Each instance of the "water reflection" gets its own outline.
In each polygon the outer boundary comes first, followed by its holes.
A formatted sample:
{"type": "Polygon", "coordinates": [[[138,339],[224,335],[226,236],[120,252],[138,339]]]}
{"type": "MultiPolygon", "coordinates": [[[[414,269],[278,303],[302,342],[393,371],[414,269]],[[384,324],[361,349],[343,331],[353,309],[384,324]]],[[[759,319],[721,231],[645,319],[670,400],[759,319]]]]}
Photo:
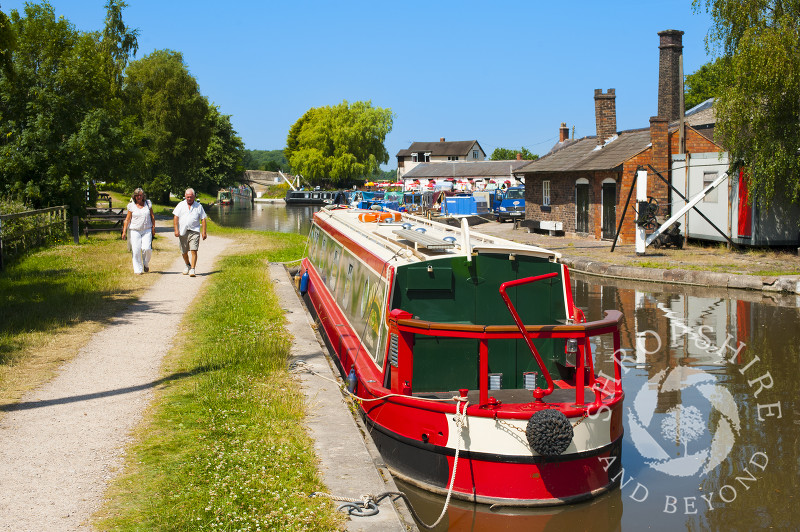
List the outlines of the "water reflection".
{"type": "MultiPolygon", "coordinates": [[[[797,530],[800,526],[800,508],[796,503],[800,467],[800,401],[792,373],[798,358],[799,297],[609,280],[573,274],[575,302],[591,321],[603,317],[602,309],[619,309],[625,314],[621,330],[624,363],[625,415],[620,488],[588,503],[524,514],[500,515],[484,507],[458,505],[447,513],[448,530],[545,530],[554,529],[605,530],[753,530],[768,527],[797,530]]],[[[596,369],[613,375],[613,349],[610,338],[598,337],[593,346],[596,369]]],[[[421,505],[429,522],[436,520],[444,499],[414,491],[414,506],[421,505]]]]}
{"type": "Polygon", "coordinates": [[[319,210],[320,206],[287,206],[282,203],[251,203],[236,197],[233,205],[217,205],[207,208],[208,215],[214,222],[224,226],[279,232],[294,232],[307,235],[310,230],[313,213],[319,210]]]}

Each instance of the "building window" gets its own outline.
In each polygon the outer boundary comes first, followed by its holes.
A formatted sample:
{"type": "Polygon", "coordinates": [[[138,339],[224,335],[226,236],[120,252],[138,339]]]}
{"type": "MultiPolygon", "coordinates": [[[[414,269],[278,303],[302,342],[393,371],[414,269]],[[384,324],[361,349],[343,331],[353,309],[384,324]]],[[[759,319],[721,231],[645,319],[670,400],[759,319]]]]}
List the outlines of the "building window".
{"type": "Polygon", "coordinates": [[[542,185],[542,194],[543,192],[542,205],[545,206],[550,206],[551,197],[550,194],[550,180],[543,180],[542,185]]]}
{"type": "Polygon", "coordinates": [[[416,153],[412,153],[412,162],[418,162],[418,154],[416,153]]]}
{"type": "Polygon", "coordinates": [[[430,158],[431,154],[430,152],[424,154],[424,162],[430,162],[430,158]]]}
{"type": "Polygon", "coordinates": [[[474,157],[472,158],[477,160],[478,158],[478,150],[473,150],[472,155],[474,157]]]}
{"type": "MultiPolygon", "coordinates": [[[[717,179],[717,172],[704,172],[703,177],[703,190],[717,179]]],[[[718,187],[717,187],[706,195],[703,199],[704,203],[718,203],[718,187]]]]}
{"type": "Polygon", "coordinates": [[[459,156],[448,156],[448,161],[457,161],[459,160],[459,156]]]}

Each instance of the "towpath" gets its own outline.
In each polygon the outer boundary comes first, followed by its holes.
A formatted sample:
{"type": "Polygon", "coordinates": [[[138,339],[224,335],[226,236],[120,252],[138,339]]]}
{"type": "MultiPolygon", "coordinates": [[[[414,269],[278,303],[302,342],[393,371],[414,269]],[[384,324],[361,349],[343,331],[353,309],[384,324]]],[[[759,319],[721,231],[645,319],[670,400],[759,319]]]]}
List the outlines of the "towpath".
{"type": "Polygon", "coordinates": [[[75,358],[63,366],[57,376],[41,387],[29,393],[18,404],[0,407],[7,411],[0,422],[0,530],[27,531],[62,531],[91,530],[88,519],[101,507],[107,485],[121,470],[124,460],[125,446],[131,441],[131,434],[162,380],[160,372],[161,362],[180,332],[179,323],[205,281],[214,272],[212,265],[231,240],[210,235],[200,246],[197,277],[182,276],[183,262],[175,248],[176,259],[167,270],[148,274],[161,276],[144,296],[104,329],[95,334],[75,358]]]}

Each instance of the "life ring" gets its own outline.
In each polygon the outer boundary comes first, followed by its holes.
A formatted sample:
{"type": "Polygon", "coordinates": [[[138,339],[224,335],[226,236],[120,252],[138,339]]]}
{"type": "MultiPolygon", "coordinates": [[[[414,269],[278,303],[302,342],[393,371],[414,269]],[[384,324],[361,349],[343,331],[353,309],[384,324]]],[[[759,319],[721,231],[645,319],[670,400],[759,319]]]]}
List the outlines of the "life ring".
{"type": "Polygon", "coordinates": [[[375,213],[362,213],[358,215],[358,219],[363,222],[370,223],[368,222],[373,222],[377,221],[378,217],[379,216],[375,213]]]}
{"type": "Polygon", "coordinates": [[[401,217],[400,213],[381,212],[379,215],[378,221],[380,222],[395,221],[399,221],[401,217]]]}
{"type": "Polygon", "coordinates": [[[568,419],[563,412],[555,409],[544,409],[533,414],[529,420],[526,429],[526,437],[531,448],[542,456],[557,456],[562,454],[570,444],[574,435],[573,428],[568,419]]]}

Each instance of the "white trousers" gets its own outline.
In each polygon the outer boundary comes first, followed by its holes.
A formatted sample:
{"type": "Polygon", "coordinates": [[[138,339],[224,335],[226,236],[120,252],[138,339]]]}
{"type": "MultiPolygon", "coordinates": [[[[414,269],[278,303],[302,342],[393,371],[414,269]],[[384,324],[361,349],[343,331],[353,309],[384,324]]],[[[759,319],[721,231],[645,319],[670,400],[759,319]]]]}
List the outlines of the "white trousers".
{"type": "Polygon", "coordinates": [[[137,274],[143,273],[144,267],[148,267],[152,253],[152,229],[148,229],[143,231],[131,230],[128,233],[128,238],[130,242],[132,251],[132,261],[134,273],[137,274]]]}

